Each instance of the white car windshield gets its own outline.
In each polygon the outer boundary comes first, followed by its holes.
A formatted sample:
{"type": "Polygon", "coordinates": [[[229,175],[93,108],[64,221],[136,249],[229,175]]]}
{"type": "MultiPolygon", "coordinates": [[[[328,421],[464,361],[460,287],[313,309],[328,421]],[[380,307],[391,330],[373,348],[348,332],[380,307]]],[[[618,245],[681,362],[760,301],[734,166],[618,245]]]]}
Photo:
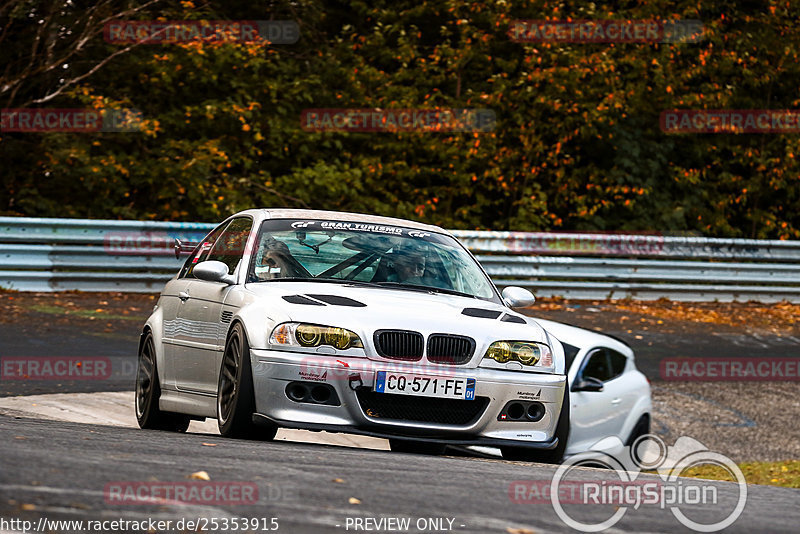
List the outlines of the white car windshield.
{"type": "Polygon", "coordinates": [[[280,220],[266,220],[259,230],[248,276],[248,282],[279,281],[322,281],[345,282],[410,289],[421,289],[462,295],[499,302],[499,298],[488,278],[470,254],[453,238],[447,235],[395,226],[357,222],[313,220],[280,220]]]}

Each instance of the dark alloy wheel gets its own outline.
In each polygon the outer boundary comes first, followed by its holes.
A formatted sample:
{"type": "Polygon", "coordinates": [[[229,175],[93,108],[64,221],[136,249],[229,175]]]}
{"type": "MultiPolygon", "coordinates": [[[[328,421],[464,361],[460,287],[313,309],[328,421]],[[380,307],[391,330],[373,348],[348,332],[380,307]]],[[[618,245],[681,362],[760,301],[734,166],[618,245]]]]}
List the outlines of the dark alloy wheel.
{"type": "Polygon", "coordinates": [[[140,346],[135,387],[135,409],[138,423],[141,428],[146,429],[167,430],[181,432],[185,432],[189,426],[190,420],[189,416],[168,412],[161,411],[158,405],[161,393],[158,375],[155,348],[151,332],[147,332],[140,346]]]}
{"type": "Polygon", "coordinates": [[[277,426],[254,425],[252,417],[255,412],[255,400],[249,346],[241,324],[236,323],[229,333],[224,352],[219,376],[217,398],[217,419],[220,432],[224,437],[269,440],[273,439],[277,431],[277,426]]]}

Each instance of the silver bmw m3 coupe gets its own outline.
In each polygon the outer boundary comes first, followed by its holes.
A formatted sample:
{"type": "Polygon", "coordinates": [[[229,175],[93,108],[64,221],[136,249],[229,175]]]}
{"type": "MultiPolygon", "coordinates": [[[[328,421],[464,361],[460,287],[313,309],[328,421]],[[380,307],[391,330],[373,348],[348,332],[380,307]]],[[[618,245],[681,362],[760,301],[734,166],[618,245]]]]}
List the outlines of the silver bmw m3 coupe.
{"type": "Polygon", "coordinates": [[[513,310],[533,304],[533,297],[526,289],[509,287],[500,294],[478,262],[458,240],[441,228],[404,220],[350,213],[280,209],[252,209],[231,216],[193,247],[181,270],[167,283],[140,336],[135,406],[139,427],[185,431],[191,419],[216,418],[222,436],[272,439],[279,427],[353,433],[388,438],[393,451],[436,453],[448,445],[499,446],[508,457],[554,461],[562,456],[570,426],[563,346],[535,321],[513,310]]]}

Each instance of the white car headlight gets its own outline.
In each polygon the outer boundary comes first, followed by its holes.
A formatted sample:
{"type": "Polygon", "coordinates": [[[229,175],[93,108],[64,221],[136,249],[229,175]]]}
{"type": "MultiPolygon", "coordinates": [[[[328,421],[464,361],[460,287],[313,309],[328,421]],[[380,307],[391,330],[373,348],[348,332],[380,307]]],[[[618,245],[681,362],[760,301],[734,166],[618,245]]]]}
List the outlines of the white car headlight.
{"type": "Polygon", "coordinates": [[[554,369],[552,352],[549,346],[540,343],[521,341],[496,341],[490,345],[485,354],[481,363],[482,367],[500,368],[512,370],[550,371],[554,369]]]}
{"type": "Polygon", "coordinates": [[[342,328],[302,323],[282,323],[274,328],[269,339],[270,344],[298,347],[311,348],[327,345],[339,350],[346,350],[352,348],[363,348],[363,343],[357,334],[349,330],[342,328]]]}

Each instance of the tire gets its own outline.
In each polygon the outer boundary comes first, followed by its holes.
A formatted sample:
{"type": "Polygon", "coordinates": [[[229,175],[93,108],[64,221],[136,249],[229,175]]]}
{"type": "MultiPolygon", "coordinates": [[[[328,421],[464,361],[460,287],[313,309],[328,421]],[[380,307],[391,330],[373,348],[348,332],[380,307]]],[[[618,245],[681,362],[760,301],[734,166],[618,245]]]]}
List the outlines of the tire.
{"type": "Polygon", "coordinates": [[[246,439],[273,440],[277,431],[277,426],[273,425],[266,426],[254,425],[252,417],[255,412],[255,400],[249,346],[242,325],[237,322],[230,331],[226,343],[219,375],[217,393],[217,419],[219,431],[223,437],[246,439]]]}
{"type": "Polygon", "coordinates": [[[188,428],[191,419],[186,415],[161,411],[159,407],[159,401],[161,393],[157,367],[155,348],[151,332],[147,332],[139,350],[137,365],[137,371],[135,389],[135,410],[139,427],[143,429],[165,430],[180,432],[185,432],[188,428]]]}
{"type": "Polygon", "coordinates": [[[558,444],[554,449],[548,450],[540,450],[511,447],[501,447],[501,452],[504,459],[515,461],[526,461],[553,464],[559,464],[563,459],[564,453],[566,449],[570,428],[570,409],[569,386],[567,383],[565,387],[561,411],[556,428],[555,436],[558,437],[558,444]]]}
{"type": "Polygon", "coordinates": [[[639,419],[636,424],[632,430],[630,435],[625,443],[625,446],[629,447],[640,437],[650,433],[650,420],[648,415],[642,415],[639,419]]]}
{"type": "Polygon", "coordinates": [[[395,439],[389,439],[390,449],[394,452],[429,455],[442,455],[445,451],[446,445],[438,443],[414,441],[395,439]]]}

